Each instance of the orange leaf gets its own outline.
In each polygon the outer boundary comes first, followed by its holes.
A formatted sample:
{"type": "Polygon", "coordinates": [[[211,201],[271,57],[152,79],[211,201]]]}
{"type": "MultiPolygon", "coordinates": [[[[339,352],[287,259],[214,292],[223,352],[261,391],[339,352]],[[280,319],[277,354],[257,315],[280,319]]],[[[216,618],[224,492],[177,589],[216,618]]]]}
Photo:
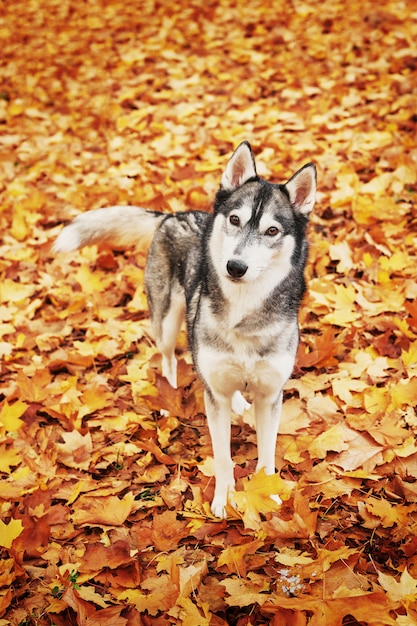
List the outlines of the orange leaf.
{"type": "Polygon", "coordinates": [[[80,525],[89,525],[91,526],[98,525],[121,526],[130,514],[133,508],[134,496],[129,492],[121,499],[115,496],[100,497],[98,496],[81,496],[77,502],[77,507],[72,516],[73,522],[80,525]]]}
{"type": "Polygon", "coordinates": [[[247,561],[246,557],[253,554],[265,544],[260,539],[255,540],[241,545],[231,546],[224,549],[220,555],[217,564],[219,568],[225,565],[229,573],[233,573],[245,577],[247,573],[247,561]]]}

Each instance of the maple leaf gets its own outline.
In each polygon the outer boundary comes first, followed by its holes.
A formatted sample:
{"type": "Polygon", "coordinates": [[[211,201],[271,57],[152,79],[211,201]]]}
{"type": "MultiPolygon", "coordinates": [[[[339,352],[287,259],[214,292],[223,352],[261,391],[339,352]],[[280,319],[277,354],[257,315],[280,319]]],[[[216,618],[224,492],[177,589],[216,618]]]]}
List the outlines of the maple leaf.
{"type": "Polygon", "coordinates": [[[233,494],[233,499],[236,506],[241,513],[246,528],[258,528],[261,521],[260,514],[277,511],[280,506],[274,498],[278,495],[285,500],[289,498],[292,490],[289,484],[280,478],[279,474],[266,475],[264,468],[249,478],[242,480],[243,491],[235,491],[233,494]]]}
{"type": "Polygon", "coordinates": [[[226,566],[228,572],[239,576],[246,577],[247,571],[247,566],[246,557],[253,554],[265,544],[260,540],[256,540],[251,542],[236,546],[231,546],[224,549],[218,559],[217,566],[219,567],[226,566]]]}
{"type": "Polygon", "coordinates": [[[18,303],[26,301],[34,292],[35,288],[35,285],[25,284],[14,281],[6,278],[7,279],[3,280],[0,286],[0,303],[18,303]]]}
{"type": "Polygon", "coordinates": [[[262,523],[262,529],[268,536],[275,537],[279,537],[284,539],[303,538],[309,538],[316,532],[317,524],[318,512],[310,509],[308,496],[295,489],[294,496],[294,508],[293,515],[288,519],[284,519],[275,514],[272,518],[262,523]]]}
{"type": "Polygon", "coordinates": [[[179,597],[176,605],[182,608],[179,612],[179,617],[182,621],[182,623],[192,626],[208,626],[212,623],[211,618],[211,614],[209,610],[209,605],[206,603],[201,603],[201,607],[203,614],[199,611],[196,605],[192,602],[190,598],[184,597],[179,597]]]}
{"type": "Polygon", "coordinates": [[[0,545],[6,548],[10,548],[13,542],[23,531],[23,525],[21,519],[11,519],[8,524],[7,524],[0,520],[0,545]]]}
{"type": "Polygon", "coordinates": [[[179,592],[177,586],[172,583],[168,575],[163,575],[153,579],[148,579],[141,585],[142,589],[147,591],[147,593],[136,589],[126,590],[117,595],[118,600],[126,600],[137,608],[139,613],[143,613],[146,611],[152,616],[156,615],[161,611],[167,611],[175,606],[179,592]]]}
{"type": "Polygon", "coordinates": [[[88,431],[85,435],[81,435],[76,429],[71,432],[63,432],[62,437],[66,443],[57,443],[56,446],[59,452],[60,461],[69,467],[88,469],[91,462],[92,442],[90,433],[88,431]]]}
{"type": "Polygon", "coordinates": [[[152,525],[153,529],[152,534],[156,548],[162,551],[171,549],[178,543],[179,539],[188,535],[187,525],[186,521],[178,520],[176,512],[172,511],[166,511],[162,513],[154,515],[152,525]]]}
{"type": "Polygon", "coordinates": [[[133,494],[129,492],[121,499],[115,496],[94,497],[82,496],[77,501],[77,507],[72,516],[73,522],[82,525],[100,525],[119,526],[123,524],[132,511],[134,498],[133,494]]]}
{"type": "Polygon", "coordinates": [[[417,580],[410,575],[406,567],[402,573],[399,582],[393,577],[382,572],[378,572],[378,580],[381,586],[387,593],[390,599],[397,605],[400,603],[408,606],[416,601],[417,595],[417,580]]]}
{"type": "Polygon", "coordinates": [[[325,431],[318,436],[309,447],[309,453],[312,458],[317,458],[321,459],[325,458],[329,450],[339,452],[350,449],[349,442],[357,437],[357,432],[343,424],[338,424],[325,431]]]}
{"type": "Polygon", "coordinates": [[[0,471],[9,474],[11,473],[11,468],[20,464],[21,460],[21,455],[19,451],[13,448],[0,445],[0,471]]]}
{"type": "MultiPolygon", "coordinates": [[[[80,593],[71,587],[66,589],[62,599],[77,613],[77,622],[85,626],[99,626],[105,623],[110,623],[115,626],[127,626],[128,620],[120,615],[121,611],[121,606],[114,606],[97,610],[94,604],[83,599],[80,593]]],[[[88,591],[84,593],[88,597],[90,595],[88,591]]],[[[97,595],[93,591],[93,598],[97,595]]]]}
{"type": "Polygon", "coordinates": [[[393,405],[397,408],[401,406],[406,405],[412,404],[417,396],[417,377],[407,380],[401,380],[395,387],[391,392],[391,396],[393,405]]]}
{"type": "Polygon", "coordinates": [[[207,560],[205,556],[199,563],[189,565],[188,567],[179,567],[179,586],[181,595],[187,597],[194,592],[199,586],[203,577],[208,573],[207,560]]]}
{"type": "Polygon", "coordinates": [[[21,418],[24,414],[28,406],[25,402],[19,400],[10,406],[7,401],[4,402],[2,407],[0,411],[0,435],[2,430],[6,432],[13,432],[19,430],[23,424],[23,420],[21,418]]]}
{"type": "Polygon", "coordinates": [[[340,454],[334,459],[333,463],[347,471],[355,470],[360,467],[367,471],[371,470],[377,465],[383,462],[382,452],[384,449],[382,446],[378,445],[366,434],[358,433],[354,438],[350,440],[348,449],[340,454]]]}
{"type": "Polygon", "coordinates": [[[255,603],[261,606],[267,601],[268,597],[265,593],[270,590],[270,580],[265,576],[250,572],[245,580],[234,576],[220,582],[225,588],[228,594],[226,601],[229,606],[235,606],[244,607],[255,603]]]}
{"type": "Polygon", "coordinates": [[[129,544],[125,541],[119,540],[107,547],[100,544],[87,544],[85,552],[83,556],[83,560],[79,568],[79,572],[99,572],[102,568],[104,563],[109,569],[115,569],[123,565],[131,564],[133,560],[130,554],[129,544]]]}

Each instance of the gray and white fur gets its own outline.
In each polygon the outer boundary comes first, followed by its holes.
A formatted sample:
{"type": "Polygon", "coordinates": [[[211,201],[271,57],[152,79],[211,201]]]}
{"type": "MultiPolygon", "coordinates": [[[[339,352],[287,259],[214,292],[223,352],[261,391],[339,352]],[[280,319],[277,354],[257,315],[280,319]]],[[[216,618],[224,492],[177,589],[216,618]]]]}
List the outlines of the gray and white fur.
{"type": "Polygon", "coordinates": [[[316,188],[316,168],[310,163],[304,166],[284,185],[270,183],[258,177],[250,143],[244,142],[237,147],[225,169],[212,213],[193,211],[170,215],[130,206],[119,206],[90,211],[80,215],[61,232],[54,245],[55,252],[67,252],[89,244],[105,241],[118,247],[138,245],[146,249],[150,244],[145,273],[145,285],[156,344],[162,355],[162,373],[173,387],[177,386],[176,338],[185,313],[189,343],[196,369],[204,385],[205,406],[213,448],[216,485],[211,508],[214,516],[226,517],[226,504],[234,489],[235,483],[230,447],[231,410],[241,413],[247,404],[243,394],[253,398],[258,446],[257,471],[264,467],[266,474],[275,473],[275,452],[282,402],[283,387],[292,373],[299,339],[298,310],[305,289],[304,270],[307,257],[306,225],[315,202],[316,188]]]}

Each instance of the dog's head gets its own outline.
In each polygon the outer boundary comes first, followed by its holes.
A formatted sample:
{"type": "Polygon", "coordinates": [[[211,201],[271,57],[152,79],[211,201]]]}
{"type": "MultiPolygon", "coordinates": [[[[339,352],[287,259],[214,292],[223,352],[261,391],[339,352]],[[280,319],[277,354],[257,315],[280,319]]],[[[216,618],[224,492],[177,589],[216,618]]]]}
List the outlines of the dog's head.
{"type": "Polygon", "coordinates": [[[309,214],[314,206],[316,190],[316,168],[310,162],[294,174],[286,184],[272,184],[258,177],[253,153],[248,142],[243,142],[238,147],[227,164],[215,202],[213,228],[210,239],[210,249],[212,261],[220,277],[240,284],[265,280],[271,285],[276,285],[287,276],[292,266],[304,266],[306,254],[305,229],[309,214]]]}

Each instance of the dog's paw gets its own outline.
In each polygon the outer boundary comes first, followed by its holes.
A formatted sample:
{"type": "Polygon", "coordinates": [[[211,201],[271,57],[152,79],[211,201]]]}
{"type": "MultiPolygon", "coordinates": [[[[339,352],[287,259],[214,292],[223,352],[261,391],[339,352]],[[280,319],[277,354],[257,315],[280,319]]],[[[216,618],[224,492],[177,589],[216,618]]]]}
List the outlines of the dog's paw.
{"type": "Polygon", "coordinates": [[[226,514],[226,500],[225,502],[223,498],[214,498],[211,505],[211,511],[214,516],[221,519],[226,519],[227,515],[226,514]]]}
{"type": "Polygon", "coordinates": [[[232,399],[232,411],[237,414],[239,415],[243,415],[244,411],[249,409],[251,405],[252,404],[248,403],[244,397],[241,392],[238,391],[233,394],[232,399]]]}
{"type": "Polygon", "coordinates": [[[276,494],[271,494],[270,497],[274,502],[279,505],[282,504],[282,501],[280,497],[276,494]]]}
{"type": "Polygon", "coordinates": [[[219,487],[215,489],[215,492],[213,500],[211,504],[211,511],[214,516],[223,519],[227,519],[226,506],[228,502],[234,506],[233,497],[235,486],[234,482],[230,484],[219,485],[219,487]]]}

